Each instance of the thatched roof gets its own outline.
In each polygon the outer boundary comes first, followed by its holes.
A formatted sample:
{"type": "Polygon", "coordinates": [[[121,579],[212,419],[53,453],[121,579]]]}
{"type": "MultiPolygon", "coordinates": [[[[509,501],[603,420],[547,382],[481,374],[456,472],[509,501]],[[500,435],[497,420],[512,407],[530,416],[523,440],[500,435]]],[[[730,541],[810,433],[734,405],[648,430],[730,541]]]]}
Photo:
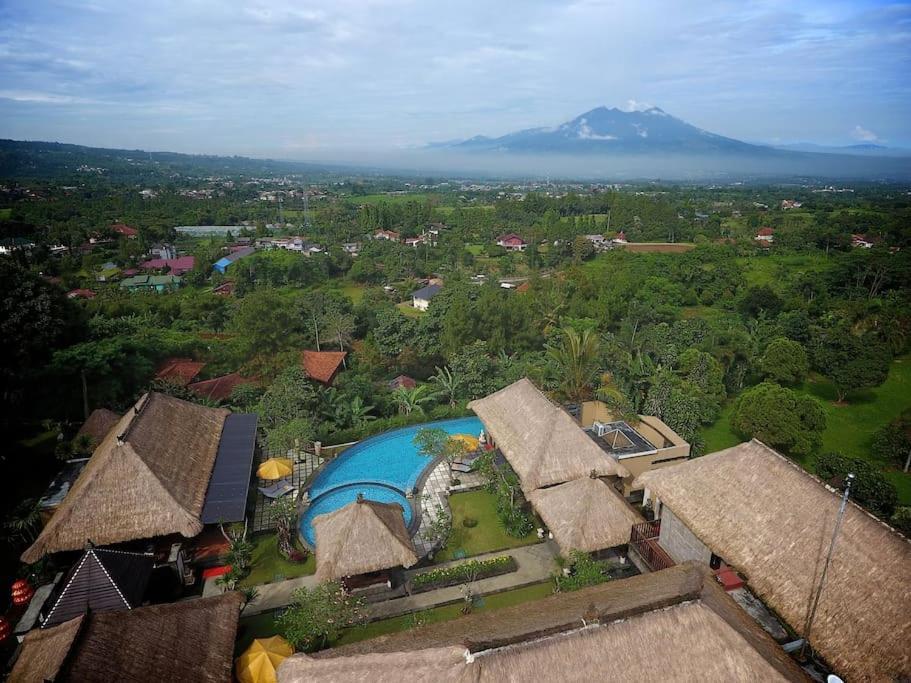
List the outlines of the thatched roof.
{"type": "Polygon", "coordinates": [[[100,443],[114,426],[118,423],[121,418],[118,414],[105,408],[98,408],[93,411],[77,432],[76,437],[85,435],[91,438],[94,444],[100,443]]]}
{"type": "Polygon", "coordinates": [[[529,500],[552,533],[563,555],[567,555],[573,550],[591,552],[628,543],[632,525],[645,521],[611,486],[597,478],[586,477],[556,486],[531,492],[529,500]]]}
{"type": "MultiPolygon", "coordinates": [[[[841,496],[792,462],[760,442],[754,440],[704,457],[645,473],[636,481],[656,496],[714,552],[745,575],[751,588],[798,632],[802,633],[812,596],[820,578],[841,496]]],[[[838,671],[856,680],[889,679],[911,676],[911,542],[852,503],[848,506],[811,633],[811,644],[838,671]]]]}
{"type": "Polygon", "coordinates": [[[333,512],[316,516],[313,521],[316,544],[316,577],[319,582],[378,571],[399,566],[410,567],[418,561],[410,536],[405,526],[403,512],[400,506],[394,503],[381,503],[361,498],[333,512]]]}
{"type": "Polygon", "coordinates": [[[49,629],[31,632],[26,637],[10,679],[16,683],[50,680],[86,683],[117,681],[179,681],[183,683],[222,683],[231,680],[235,637],[243,598],[239,593],[231,592],[219,596],[140,608],[127,612],[92,613],[49,629]]]}
{"type": "Polygon", "coordinates": [[[721,680],[805,681],[802,671],[752,619],[717,584],[707,570],[688,563],[655,573],[633,577],[502,609],[472,615],[317,653],[313,656],[294,655],[279,667],[280,683],[296,683],[312,680],[336,681],[349,680],[396,681],[411,671],[413,662],[421,673],[429,658],[438,661],[432,680],[450,681],[557,680],[721,680]],[[462,658],[457,657],[453,648],[461,648],[462,658]]]}
{"type": "Polygon", "coordinates": [[[50,553],[81,549],[90,541],[98,546],[177,533],[189,538],[202,531],[201,513],[227,410],[207,408],[158,393],[144,395],[119,421],[97,448],[83,471],[33,545],[22,554],[22,561],[31,563],[50,553]]]}
{"type": "Polygon", "coordinates": [[[599,476],[629,476],[628,471],[599,447],[568,413],[552,404],[530,380],[524,378],[482,399],[472,401],[468,405],[480,418],[503,454],[520,478],[523,491],[529,493],[535,489],[589,476],[593,471],[599,476]]]}

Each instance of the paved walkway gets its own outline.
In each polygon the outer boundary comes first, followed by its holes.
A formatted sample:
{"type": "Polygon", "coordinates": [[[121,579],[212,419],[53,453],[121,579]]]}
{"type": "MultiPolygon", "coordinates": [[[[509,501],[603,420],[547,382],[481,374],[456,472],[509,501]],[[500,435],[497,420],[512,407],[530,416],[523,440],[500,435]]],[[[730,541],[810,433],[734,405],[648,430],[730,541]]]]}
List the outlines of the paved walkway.
{"type": "MultiPolygon", "coordinates": [[[[518,566],[517,571],[502,575],[476,581],[473,585],[474,595],[484,595],[512,589],[548,580],[556,570],[555,556],[557,551],[552,543],[548,542],[508,550],[489,553],[434,566],[434,568],[450,566],[468,561],[510,555],[514,557],[518,566]]],[[[380,619],[423,610],[461,600],[463,596],[461,584],[367,605],[365,610],[370,620],[380,619]]],[[[293,592],[301,587],[315,587],[317,583],[314,575],[257,586],[258,595],[243,611],[244,617],[284,607],[291,602],[293,592]]],[[[418,570],[405,571],[407,578],[431,568],[426,567],[418,570]]]]}

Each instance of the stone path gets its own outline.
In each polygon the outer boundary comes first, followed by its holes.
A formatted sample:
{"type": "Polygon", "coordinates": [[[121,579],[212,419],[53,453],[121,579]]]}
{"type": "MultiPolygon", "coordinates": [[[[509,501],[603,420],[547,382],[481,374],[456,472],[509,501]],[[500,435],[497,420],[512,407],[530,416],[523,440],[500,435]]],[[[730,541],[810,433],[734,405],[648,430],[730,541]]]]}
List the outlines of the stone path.
{"type": "MultiPolygon", "coordinates": [[[[548,580],[557,569],[555,558],[558,551],[551,541],[472,557],[468,560],[484,559],[500,556],[513,555],[519,568],[515,572],[476,581],[473,585],[474,595],[483,595],[500,592],[548,580]]],[[[453,586],[371,604],[366,607],[368,619],[375,620],[427,609],[461,600],[463,595],[461,586],[453,586]]],[[[243,611],[244,617],[284,607],[291,602],[292,592],[301,587],[315,587],[317,583],[314,575],[258,586],[258,595],[243,611]]],[[[463,563],[467,560],[459,560],[434,566],[443,567],[463,563]]],[[[428,569],[405,571],[407,578],[428,569]]]]}

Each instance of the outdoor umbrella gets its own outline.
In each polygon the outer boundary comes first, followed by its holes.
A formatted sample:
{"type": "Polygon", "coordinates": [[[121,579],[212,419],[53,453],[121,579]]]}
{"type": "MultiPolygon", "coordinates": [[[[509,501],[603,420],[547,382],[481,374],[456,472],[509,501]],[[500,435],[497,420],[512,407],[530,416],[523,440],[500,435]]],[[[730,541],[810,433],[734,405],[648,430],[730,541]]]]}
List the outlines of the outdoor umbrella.
{"type": "Polygon", "coordinates": [[[479,443],[478,438],[477,438],[469,434],[456,434],[450,437],[452,440],[461,442],[465,451],[470,452],[477,450],[479,443]]]}
{"type": "Polygon", "coordinates": [[[255,639],[252,643],[236,661],[236,674],[240,683],[277,683],[276,670],[282,661],[293,654],[293,648],[282,636],[274,636],[269,638],[255,639]]]}
{"type": "Polygon", "coordinates": [[[293,471],[292,459],[278,458],[270,458],[262,463],[257,470],[257,476],[262,479],[272,480],[281,479],[292,475],[293,471]]]}

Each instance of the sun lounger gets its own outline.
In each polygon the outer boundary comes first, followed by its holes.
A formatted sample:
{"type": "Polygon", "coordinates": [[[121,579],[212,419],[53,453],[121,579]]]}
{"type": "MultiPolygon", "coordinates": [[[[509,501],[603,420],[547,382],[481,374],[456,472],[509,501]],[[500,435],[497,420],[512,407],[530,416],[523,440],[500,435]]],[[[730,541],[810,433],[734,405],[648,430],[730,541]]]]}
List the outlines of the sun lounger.
{"type": "Polygon", "coordinates": [[[265,497],[272,499],[276,499],[285,495],[294,490],[294,487],[290,481],[286,479],[282,479],[269,486],[257,488],[265,497]]]}
{"type": "Polygon", "coordinates": [[[458,462],[454,462],[451,466],[451,470],[455,472],[467,473],[471,471],[471,466],[463,463],[458,462]]]}

